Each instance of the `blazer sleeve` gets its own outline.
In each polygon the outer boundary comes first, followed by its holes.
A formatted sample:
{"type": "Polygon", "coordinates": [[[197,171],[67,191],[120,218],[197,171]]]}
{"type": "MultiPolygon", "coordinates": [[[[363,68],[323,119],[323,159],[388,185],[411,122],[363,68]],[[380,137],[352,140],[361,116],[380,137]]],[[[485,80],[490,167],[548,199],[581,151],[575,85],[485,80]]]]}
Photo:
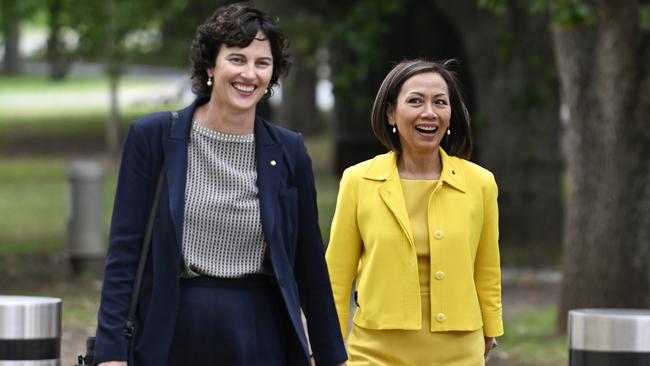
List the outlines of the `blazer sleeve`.
{"type": "Polygon", "coordinates": [[[341,332],[347,340],[349,320],[352,284],[356,274],[363,245],[357,219],[358,194],[356,177],[351,174],[348,168],[343,174],[340,183],[335,212],[332,223],[329,243],[326,254],[326,260],[330,274],[330,278],[341,332]]]}
{"type": "Polygon", "coordinates": [[[297,163],[295,171],[295,183],[298,189],[298,237],[294,273],[299,289],[302,309],[306,318],[310,341],[315,360],[318,365],[337,365],[344,362],[347,358],[346,350],[341,335],[338,330],[338,323],[327,270],[324,257],[324,248],[319,226],[315,186],[311,162],[301,136],[297,149],[297,163]]]}
{"type": "Polygon", "coordinates": [[[95,362],[114,361],[126,361],[128,357],[128,342],[123,332],[126,321],[133,284],[150,206],[152,200],[154,183],[150,144],[139,123],[135,122],[130,127],[124,143],[122,159],[119,172],[111,225],[98,320],[95,348],[95,362]]]}
{"type": "Polygon", "coordinates": [[[483,328],[485,337],[495,337],[503,334],[500,259],[498,244],[498,207],[497,203],[498,189],[492,173],[483,193],[484,208],[482,229],[474,266],[474,278],[482,314],[483,328]]]}

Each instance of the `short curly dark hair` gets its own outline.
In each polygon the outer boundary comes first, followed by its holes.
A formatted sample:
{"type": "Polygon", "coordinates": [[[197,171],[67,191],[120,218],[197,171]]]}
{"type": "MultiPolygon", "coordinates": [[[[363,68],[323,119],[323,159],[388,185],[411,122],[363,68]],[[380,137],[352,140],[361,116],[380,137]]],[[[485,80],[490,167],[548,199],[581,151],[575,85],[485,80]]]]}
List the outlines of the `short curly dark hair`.
{"type": "Polygon", "coordinates": [[[195,37],[192,43],[190,59],[192,66],[192,90],[198,97],[206,97],[211,95],[211,88],[206,85],[208,77],[207,69],[215,66],[216,57],[222,45],[244,48],[251,44],[258,32],[262,32],[270,43],[273,60],[273,71],[269,86],[268,96],[272,95],[273,89],[278,83],[280,76],[286,75],[290,67],[288,43],[279,28],[276,21],[264,12],[247,3],[234,3],[217,9],[212,16],[197,28],[195,37]]]}

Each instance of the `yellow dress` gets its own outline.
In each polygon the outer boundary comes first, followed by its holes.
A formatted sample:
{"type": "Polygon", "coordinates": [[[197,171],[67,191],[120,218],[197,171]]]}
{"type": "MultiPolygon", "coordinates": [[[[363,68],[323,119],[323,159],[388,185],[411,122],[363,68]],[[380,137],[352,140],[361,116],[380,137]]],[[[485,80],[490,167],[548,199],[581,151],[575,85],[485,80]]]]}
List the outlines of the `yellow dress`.
{"type": "Polygon", "coordinates": [[[429,284],[430,280],[430,260],[429,235],[427,219],[427,204],[438,182],[437,180],[401,180],[418,259],[419,277],[422,307],[422,328],[418,330],[407,330],[393,329],[385,330],[367,329],[353,324],[348,340],[349,366],[484,366],[484,341],[482,329],[474,331],[460,331],[430,332],[431,317],[429,284]]]}

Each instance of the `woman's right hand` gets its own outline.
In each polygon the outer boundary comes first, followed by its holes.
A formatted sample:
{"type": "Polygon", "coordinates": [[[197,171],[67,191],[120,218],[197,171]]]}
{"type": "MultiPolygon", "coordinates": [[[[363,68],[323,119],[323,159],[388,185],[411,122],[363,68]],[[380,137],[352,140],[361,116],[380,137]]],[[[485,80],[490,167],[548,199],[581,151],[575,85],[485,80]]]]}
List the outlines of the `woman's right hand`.
{"type": "Polygon", "coordinates": [[[104,362],[97,365],[98,366],[127,366],[127,362],[125,361],[110,361],[108,362],[104,362]]]}

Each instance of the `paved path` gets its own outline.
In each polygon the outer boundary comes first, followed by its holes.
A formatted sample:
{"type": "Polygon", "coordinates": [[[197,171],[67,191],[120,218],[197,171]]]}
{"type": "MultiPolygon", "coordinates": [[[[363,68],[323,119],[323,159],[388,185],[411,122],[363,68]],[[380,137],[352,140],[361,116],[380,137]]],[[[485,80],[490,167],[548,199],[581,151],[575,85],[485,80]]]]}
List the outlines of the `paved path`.
{"type": "MultiPolygon", "coordinates": [[[[129,66],[125,72],[123,79],[130,82],[118,85],[118,99],[120,106],[157,105],[182,102],[188,104],[194,97],[191,91],[191,82],[189,73],[184,70],[168,68],[145,66],[129,66]]],[[[46,89],[23,91],[19,88],[9,93],[4,93],[0,99],[0,111],[7,112],[38,108],[47,109],[94,108],[109,108],[109,89],[100,85],[96,87],[73,90],[69,88],[59,88],[54,84],[46,89]]],[[[71,67],[70,76],[81,77],[104,75],[104,66],[99,64],[83,64],[77,63],[71,67]]],[[[30,62],[25,65],[25,72],[29,74],[47,74],[47,64],[39,62],[30,62]]]]}

